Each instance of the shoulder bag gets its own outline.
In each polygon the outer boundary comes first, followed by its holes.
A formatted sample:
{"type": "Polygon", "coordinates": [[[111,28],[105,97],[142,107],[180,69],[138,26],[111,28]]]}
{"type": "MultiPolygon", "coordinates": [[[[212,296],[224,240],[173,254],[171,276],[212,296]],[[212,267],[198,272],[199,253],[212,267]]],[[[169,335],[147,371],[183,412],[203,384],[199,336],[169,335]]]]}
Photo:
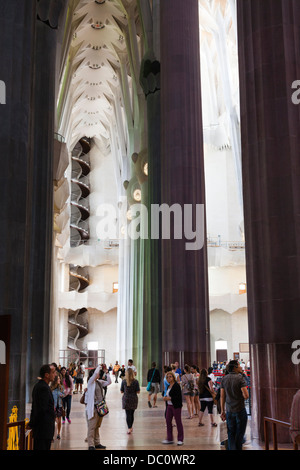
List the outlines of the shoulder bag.
{"type": "MultiPolygon", "coordinates": [[[[96,410],[99,416],[102,417],[106,416],[109,412],[109,411],[108,407],[104,398],[99,402],[100,403],[95,404],[96,410]]],[[[97,382],[98,386],[100,386],[102,394],[102,398],[103,396],[103,388],[101,383],[99,382],[97,382]]]]}
{"type": "Polygon", "coordinates": [[[81,395],[80,402],[81,404],[85,404],[85,398],[86,392],[85,390],[82,396],[81,395]]]}
{"type": "Polygon", "coordinates": [[[146,389],[149,393],[151,391],[151,387],[155,372],[155,369],[154,369],[152,377],[150,383],[149,381],[146,389]]]}

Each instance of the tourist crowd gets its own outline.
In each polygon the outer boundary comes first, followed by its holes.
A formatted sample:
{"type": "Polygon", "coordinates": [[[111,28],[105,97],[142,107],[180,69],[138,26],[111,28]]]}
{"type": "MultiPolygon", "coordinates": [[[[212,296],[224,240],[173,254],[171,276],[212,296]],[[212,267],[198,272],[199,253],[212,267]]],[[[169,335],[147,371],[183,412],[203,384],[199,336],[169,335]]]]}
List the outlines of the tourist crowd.
{"type": "MultiPolygon", "coordinates": [[[[186,364],[181,368],[178,362],[164,366],[162,374],[154,361],[147,373],[147,403],[149,408],[157,408],[158,395],[162,395],[164,403],[164,414],[166,425],[166,438],[161,443],[169,445],[174,443],[173,433],[176,427],[177,435],[177,445],[181,447],[184,443],[183,407],[185,403],[187,414],[184,419],[197,418],[198,427],[208,424],[204,417],[207,411],[210,427],[223,427],[221,443],[229,450],[241,450],[244,444],[248,417],[245,402],[249,400],[250,364],[232,360],[227,363],[213,363],[211,367],[205,368],[186,364]]],[[[49,450],[55,436],[60,440],[62,427],[66,422],[71,425],[71,416],[72,396],[77,393],[81,394],[80,402],[85,406],[87,430],[86,440],[89,450],[107,449],[100,441],[100,429],[104,417],[109,412],[106,401],[107,388],[112,382],[112,376],[117,384],[121,378],[120,388],[122,407],[125,412],[128,434],[132,434],[135,416],[135,411],[138,407],[141,388],[137,376],[137,370],[131,358],[126,367],[117,362],[113,365],[100,364],[95,368],[86,370],[83,364],[70,364],[68,368],[53,363],[42,367],[39,379],[32,392],[32,407],[29,425],[33,432],[35,450],[49,450]]],[[[295,421],[293,421],[293,438],[297,438],[297,432],[295,421]]]]}

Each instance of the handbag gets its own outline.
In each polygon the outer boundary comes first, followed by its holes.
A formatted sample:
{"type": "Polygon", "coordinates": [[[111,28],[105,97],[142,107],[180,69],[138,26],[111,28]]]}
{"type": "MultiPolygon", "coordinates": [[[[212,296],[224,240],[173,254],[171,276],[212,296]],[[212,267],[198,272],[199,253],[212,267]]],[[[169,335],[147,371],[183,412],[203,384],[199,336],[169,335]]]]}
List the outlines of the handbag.
{"type": "Polygon", "coordinates": [[[109,412],[109,410],[105,400],[103,397],[103,387],[101,383],[100,382],[96,382],[101,389],[103,399],[97,404],[95,404],[96,410],[99,416],[99,417],[103,417],[107,415],[109,412]]]}
{"type": "Polygon", "coordinates": [[[102,417],[106,416],[109,412],[109,410],[105,400],[104,400],[99,403],[95,405],[96,407],[97,412],[100,417],[102,417]]]}
{"type": "Polygon", "coordinates": [[[154,369],[152,377],[150,383],[149,381],[146,389],[149,393],[151,391],[152,381],[154,377],[155,371],[155,369],[154,369]]]}
{"type": "Polygon", "coordinates": [[[80,402],[81,404],[85,404],[85,398],[86,392],[85,390],[82,396],[81,395],[80,402]]]}
{"type": "Polygon", "coordinates": [[[221,421],[218,425],[218,430],[216,438],[219,443],[220,441],[220,443],[228,440],[228,434],[227,425],[226,421],[221,421]]]}

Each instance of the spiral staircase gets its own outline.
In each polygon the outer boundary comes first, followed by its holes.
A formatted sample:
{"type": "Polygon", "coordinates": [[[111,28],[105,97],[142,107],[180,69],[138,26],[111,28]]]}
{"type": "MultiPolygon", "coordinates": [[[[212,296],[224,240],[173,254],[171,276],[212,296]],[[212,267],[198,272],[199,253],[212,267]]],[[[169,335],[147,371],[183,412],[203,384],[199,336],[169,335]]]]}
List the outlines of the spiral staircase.
{"type": "Polygon", "coordinates": [[[70,241],[71,247],[76,247],[85,243],[87,243],[90,237],[88,219],[90,215],[89,204],[90,186],[89,175],[91,170],[90,167],[89,153],[91,148],[91,144],[90,139],[82,138],[75,146],[72,152],[71,190],[71,209],[70,232],[70,241]]]}
{"type": "Polygon", "coordinates": [[[88,355],[84,350],[83,343],[83,338],[87,335],[89,331],[88,326],[88,311],[86,308],[82,308],[75,311],[70,310],[68,317],[68,349],[74,353],[74,360],[69,362],[75,362],[78,360],[83,362],[87,359],[88,355]]]}
{"type": "MultiPolygon", "coordinates": [[[[88,358],[88,354],[84,350],[83,339],[89,333],[88,320],[88,310],[85,308],[81,308],[76,310],[69,310],[68,315],[68,350],[73,353],[71,362],[75,362],[78,360],[83,362],[88,358]]],[[[69,290],[80,293],[84,292],[90,283],[88,274],[86,269],[78,266],[70,265],[69,276],[69,290]]]]}

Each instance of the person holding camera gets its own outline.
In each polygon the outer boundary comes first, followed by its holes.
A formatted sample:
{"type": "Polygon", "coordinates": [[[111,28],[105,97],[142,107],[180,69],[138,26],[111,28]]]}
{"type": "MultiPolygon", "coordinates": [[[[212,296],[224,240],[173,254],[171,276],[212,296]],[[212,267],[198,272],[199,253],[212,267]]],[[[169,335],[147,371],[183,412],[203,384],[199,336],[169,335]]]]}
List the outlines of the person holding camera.
{"type": "Polygon", "coordinates": [[[100,428],[102,423],[103,417],[98,414],[96,407],[96,405],[104,401],[105,395],[104,388],[111,384],[111,378],[105,365],[105,369],[104,370],[100,364],[94,371],[92,375],[88,381],[87,387],[86,398],[86,411],[87,415],[88,431],[87,435],[89,450],[102,449],[107,448],[100,443],[100,428]]]}

